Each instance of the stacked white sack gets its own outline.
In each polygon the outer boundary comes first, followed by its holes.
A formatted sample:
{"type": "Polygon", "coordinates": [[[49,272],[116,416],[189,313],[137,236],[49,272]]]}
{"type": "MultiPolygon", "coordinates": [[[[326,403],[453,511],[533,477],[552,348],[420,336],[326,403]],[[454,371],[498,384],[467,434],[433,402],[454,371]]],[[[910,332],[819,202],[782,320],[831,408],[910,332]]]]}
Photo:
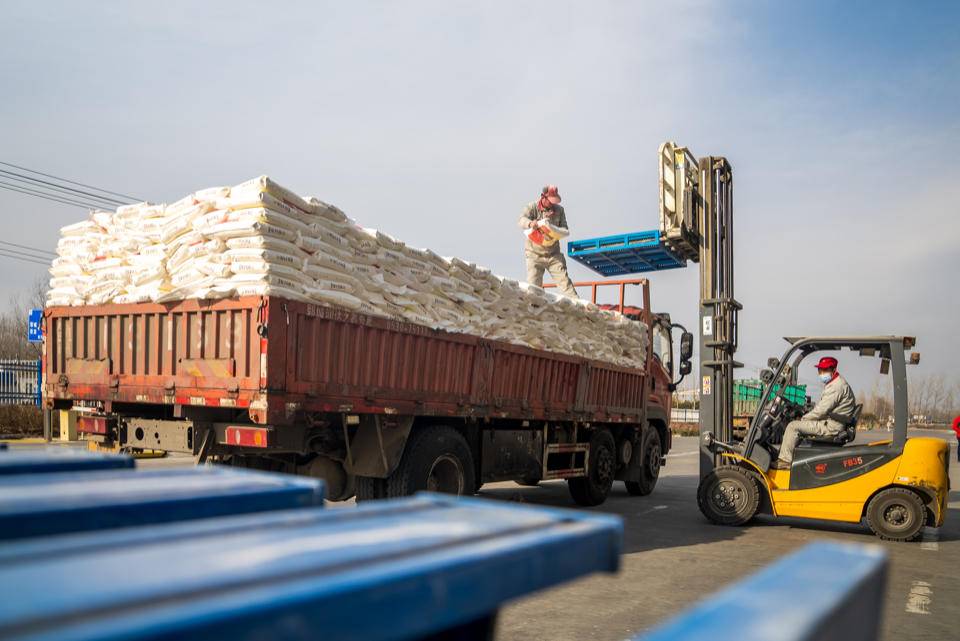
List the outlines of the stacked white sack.
{"type": "Polygon", "coordinates": [[[488,270],[456,258],[443,258],[429,250],[417,249],[376,230],[362,228],[336,208],[313,198],[304,199],[263,176],[232,187],[204,189],[170,205],[139,204],[121,207],[115,212],[94,211],[86,221],[63,228],[52,268],[47,305],[94,305],[108,303],[169,302],[193,298],[214,299],[234,296],[271,295],[349,309],[363,313],[560,352],[635,366],[645,360],[648,330],[641,324],[587,302],[562,297],[528,284],[500,278],[488,270]]]}

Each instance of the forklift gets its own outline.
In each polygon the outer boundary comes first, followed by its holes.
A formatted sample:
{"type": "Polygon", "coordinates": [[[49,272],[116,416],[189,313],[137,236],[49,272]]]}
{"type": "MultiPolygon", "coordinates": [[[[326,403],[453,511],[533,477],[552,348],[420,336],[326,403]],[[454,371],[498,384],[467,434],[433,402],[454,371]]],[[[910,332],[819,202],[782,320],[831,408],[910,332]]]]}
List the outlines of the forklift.
{"type": "Polygon", "coordinates": [[[912,541],[920,537],[924,526],[940,527],[943,523],[949,487],[949,449],[946,441],[936,438],[907,438],[907,363],[918,364],[920,355],[914,352],[908,362],[904,353],[916,344],[913,336],[870,336],[862,337],[787,337],[790,346],[780,359],[771,358],[761,374],[765,394],[742,443],[731,442],[728,433],[719,438],[713,429],[721,426],[701,423],[701,449],[709,465],[702,465],[697,497],[699,509],[712,522],[724,525],[744,525],[760,512],[779,517],[792,517],[858,523],[865,518],[870,529],[880,538],[895,541],[912,541]],[[783,432],[789,422],[800,418],[810,407],[788,400],[784,394],[786,385],[795,383],[800,366],[810,354],[848,350],[860,357],[881,358],[881,372],[892,376],[894,395],[894,425],[891,439],[856,444],[856,430],[862,404],[857,404],[852,421],[835,437],[801,439],[789,470],[771,469],[783,432]]]}
{"type": "Polygon", "coordinates": [[[917,540],[925,525],[940,527],[944,519],[949,482],[948,471],[949,447],[941,438],[907,438],[907,390],[906,365],[919,363],[919,354],[905,355],[916,344],[914,337],[888,336],[787,338],[790,346],[780,359],[771,358],[761,376],[764,386],[761,404],[741,442],[733,441],[733,371],[743,365],[734,359],[738,344],[737,317],[742,307],[734,296],[733,242],[733,170],[726,158],[713,156],[697,158],[686,148],[667,141],[659,147],[659,230],[569,242],[568,256],[607,277],[686,266],[687,261],[700,263],[699,355],[699,446],[700,480],[697,493],[698,507],[709,521],[723,525],[744,525],[759,514],[858,523],[865,518],[871,530],[881,538],[897,541],[917,540]],[[892,374],[895,406],[892,439],[869,443],[854,442],[861,405],[840,435],[830,439],[802,439],[789,470],[772,469],[785,427],[809,409],[784,397],[787,386],[795,383],[798,369],[805,358],[816,352],[835,352],[848,349],[863,357],[880,357],[882,374],[892,374]]]}

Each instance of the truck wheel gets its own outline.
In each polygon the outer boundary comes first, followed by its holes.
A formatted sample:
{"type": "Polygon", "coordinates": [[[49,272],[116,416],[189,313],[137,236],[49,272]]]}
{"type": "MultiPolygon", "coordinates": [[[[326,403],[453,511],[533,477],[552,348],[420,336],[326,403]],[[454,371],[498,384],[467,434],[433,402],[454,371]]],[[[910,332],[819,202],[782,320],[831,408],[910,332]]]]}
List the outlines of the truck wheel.
{"type": "Polygon", "coordinates": [[[386,479],[378,478],[357,476],[355,479],[355,495],[358,502],[362,501],[386,498],[386,479]]]}
{"type": "Polygon", "coordinates": [[[611,488],[614,479],[616,463],[615,454],[615,443],[613,437],[608,430],[598,430],[591,436],[590,443],[588,473],[586,477],[572,478],[567,481],[570,494],[576,503],[582,506],[594,506],[602,504],[605,500],[611,488]]]}
{"type": "Polygon", "coordinates": [[[317,455],[308,463],[298,467],[297,473],[301,475],[324,480],[326,487],[327,499],[333,501],[344,501],[354,496],[356,487],[356,480],[355,476],[347,473],[342,463],[323,455],[317,455]]]}
{"type": "Polygon", "coordinates": [[[637,481],[625,481],[626,489],[631,496],[645,496],[651,494],[656,485],[661,467],[662,448],[659,434],[656,428],[652,428],[647,431],[643,448],[643,464],[641,470],[641,478],[637,481]]]}
{"type": "Polygon", "coordinates": [[[539,475],[529,475],[513,480],[518,484],[527,487],[535,487],[539,486],[541,480],[539,475]]]}
{"type": "Polygon", "coordinates": [[[407,442],[398,467],[387,479],[386,492],[388,497],[407,496],[423,490],[448,494],[471,495],[475,493],[474,464],[468,444],[461,434],[452,428],[443,426],[431,426],[418,429],[414,427],[407,442]]]}
{"type": "Polygon", "coordinates": [[[920,537],[926,518],[924,503],[916,493],[908,489],[894,487],[881,491],[869,501],[866,511],[867,522],[872,531],[882,539],[901,542],[912,541],[920,537]]]}
{"type": "Polygon", "coordinates": [[[712,522],[721,525],[729,525],[736,526],[745,524],[755,516],[759,508],[760,492],[756,481],[747,471],[735,466],[719,466],[701,479],[697,493],[698,506],[703,515],[712,522]]]}

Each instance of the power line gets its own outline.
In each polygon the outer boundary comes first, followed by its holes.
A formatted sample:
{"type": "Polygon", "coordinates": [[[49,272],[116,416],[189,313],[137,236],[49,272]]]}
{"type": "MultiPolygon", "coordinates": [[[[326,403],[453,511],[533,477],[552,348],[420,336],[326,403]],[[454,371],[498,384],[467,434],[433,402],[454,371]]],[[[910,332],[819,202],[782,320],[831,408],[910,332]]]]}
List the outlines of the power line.
{"type": "Polygon", "coordinates": [[[128,199],[134,202],[143,202],[143,199],[104,189],[60,177],[21,166],[6,162],[0,160],[0,165],[8,166],[39,175],[73,184],[116,196],[128,199]]]}
{"type": "Polygon", "coordinates": [[[43,254],[48,254],[55,257],[58,253],[51,251],[33,247],[9,242],[0,240],[0,244],[7,245],[24,249],[43,254]]]}
{"type": "Polygon", "coordinates": [[[23,183],[28,187],[36,189],[53,189],[66,195],[71,196],[78,196],[86,198],[91,198],[109,204],[114,207],[128,203],[114,198],[60,185],[55,183],[12,172],[6,170],[0,169],[0,173],[7,179],[23,183]]]}
{"type": "Polygon", "coordinates": [[[100,209],[104,206],[75,201],[64,198],[53,197],[29,190],[17,187],[7,186],[3,186],[9,184],[0,182],[0,189],[5,189],[27,195],[65,204],[80,207],[86,209],[100,209]]]}
{"type": "MultiPolygon", "coordinates": [[[[27,191],[34,195],[41,195],[64,199],[73,200],[87,204],[95,204],[97,208],[104,209],[113,209],[119,206],[115,203],[110,203],[94,200],[85,196],[68,193],[61,193],[50,190],[46,188],[28,183],[23,184],[19,183],[12,183],[0,180],[1,184],[27,191]]],[[[0,178],[8,178],[7,176],[0,174],[0,178]]]]}
{"type": "Polygon", "coordinates": [[[3,257],[39,265],[49,266],[49,263],[38,260],[34,260],[21,257],[4,253],[4,250],[0,249],[0,257],[3,257]]]}
{"type": "Polygon", "coordinates": [[[44,261],[48,261],[52,259],[43,256],[39,256],[24,252],[12,249],[0,248],[0,250],[10,254],[13,254],[28,258],[44,261]]]}

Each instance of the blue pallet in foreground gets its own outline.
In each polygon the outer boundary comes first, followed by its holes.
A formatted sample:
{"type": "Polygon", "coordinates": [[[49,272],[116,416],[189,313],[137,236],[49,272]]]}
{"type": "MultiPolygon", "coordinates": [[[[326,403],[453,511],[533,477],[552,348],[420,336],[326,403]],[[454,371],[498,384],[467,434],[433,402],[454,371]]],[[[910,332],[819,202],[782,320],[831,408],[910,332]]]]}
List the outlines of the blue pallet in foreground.
{"type": "Polygon", "coordinates": [[[263,511],[323,505],[324,487],[320,480],[293,476],[211,466],[184,468],[71,472],[34,475],[13,475],[0,477],[0,540],[113,528],[263,511]]]}
{"type": "Polygon", "coordinates": [[[135,462],[132,457],[109,453],[94,452],[86,449],[70,446],[17,446],[10,448],[3,447],[0,456],[0,476],[8,475],[115,469],[134,468],[135,462]]]}
{"type": "Polygon", "coordinates": [[[875,641],[879,634],[888,563],[886,554],[880,547],[819,542],[809,545],[711,597],[652,632],[636,637],[633,641],[789,641],[875,641]]]}
{"type": "Polygon", "coordinates": [[[685,266],[686,262],[661,243],[658,229],[645,231],[580,240],[568,241],[567,252],[569,257],[603,276],[615,276],[677,268],[685,266]]]}
{"type": "Polygon", "coordinates": [[[200,521],[61,538],[60,551],[42,555],[29,543],[12,545],[0,562],[0,639],[86,641],[162,639],[205,640],[302,639],[388,641],[419,638],[490,617],[504,602],[593,572],[617,570],[622,541],[622,522],[618,517],[478,499],[421,494],[411,498],[365,503],[354,509],[298,510],[200,521]]]}

